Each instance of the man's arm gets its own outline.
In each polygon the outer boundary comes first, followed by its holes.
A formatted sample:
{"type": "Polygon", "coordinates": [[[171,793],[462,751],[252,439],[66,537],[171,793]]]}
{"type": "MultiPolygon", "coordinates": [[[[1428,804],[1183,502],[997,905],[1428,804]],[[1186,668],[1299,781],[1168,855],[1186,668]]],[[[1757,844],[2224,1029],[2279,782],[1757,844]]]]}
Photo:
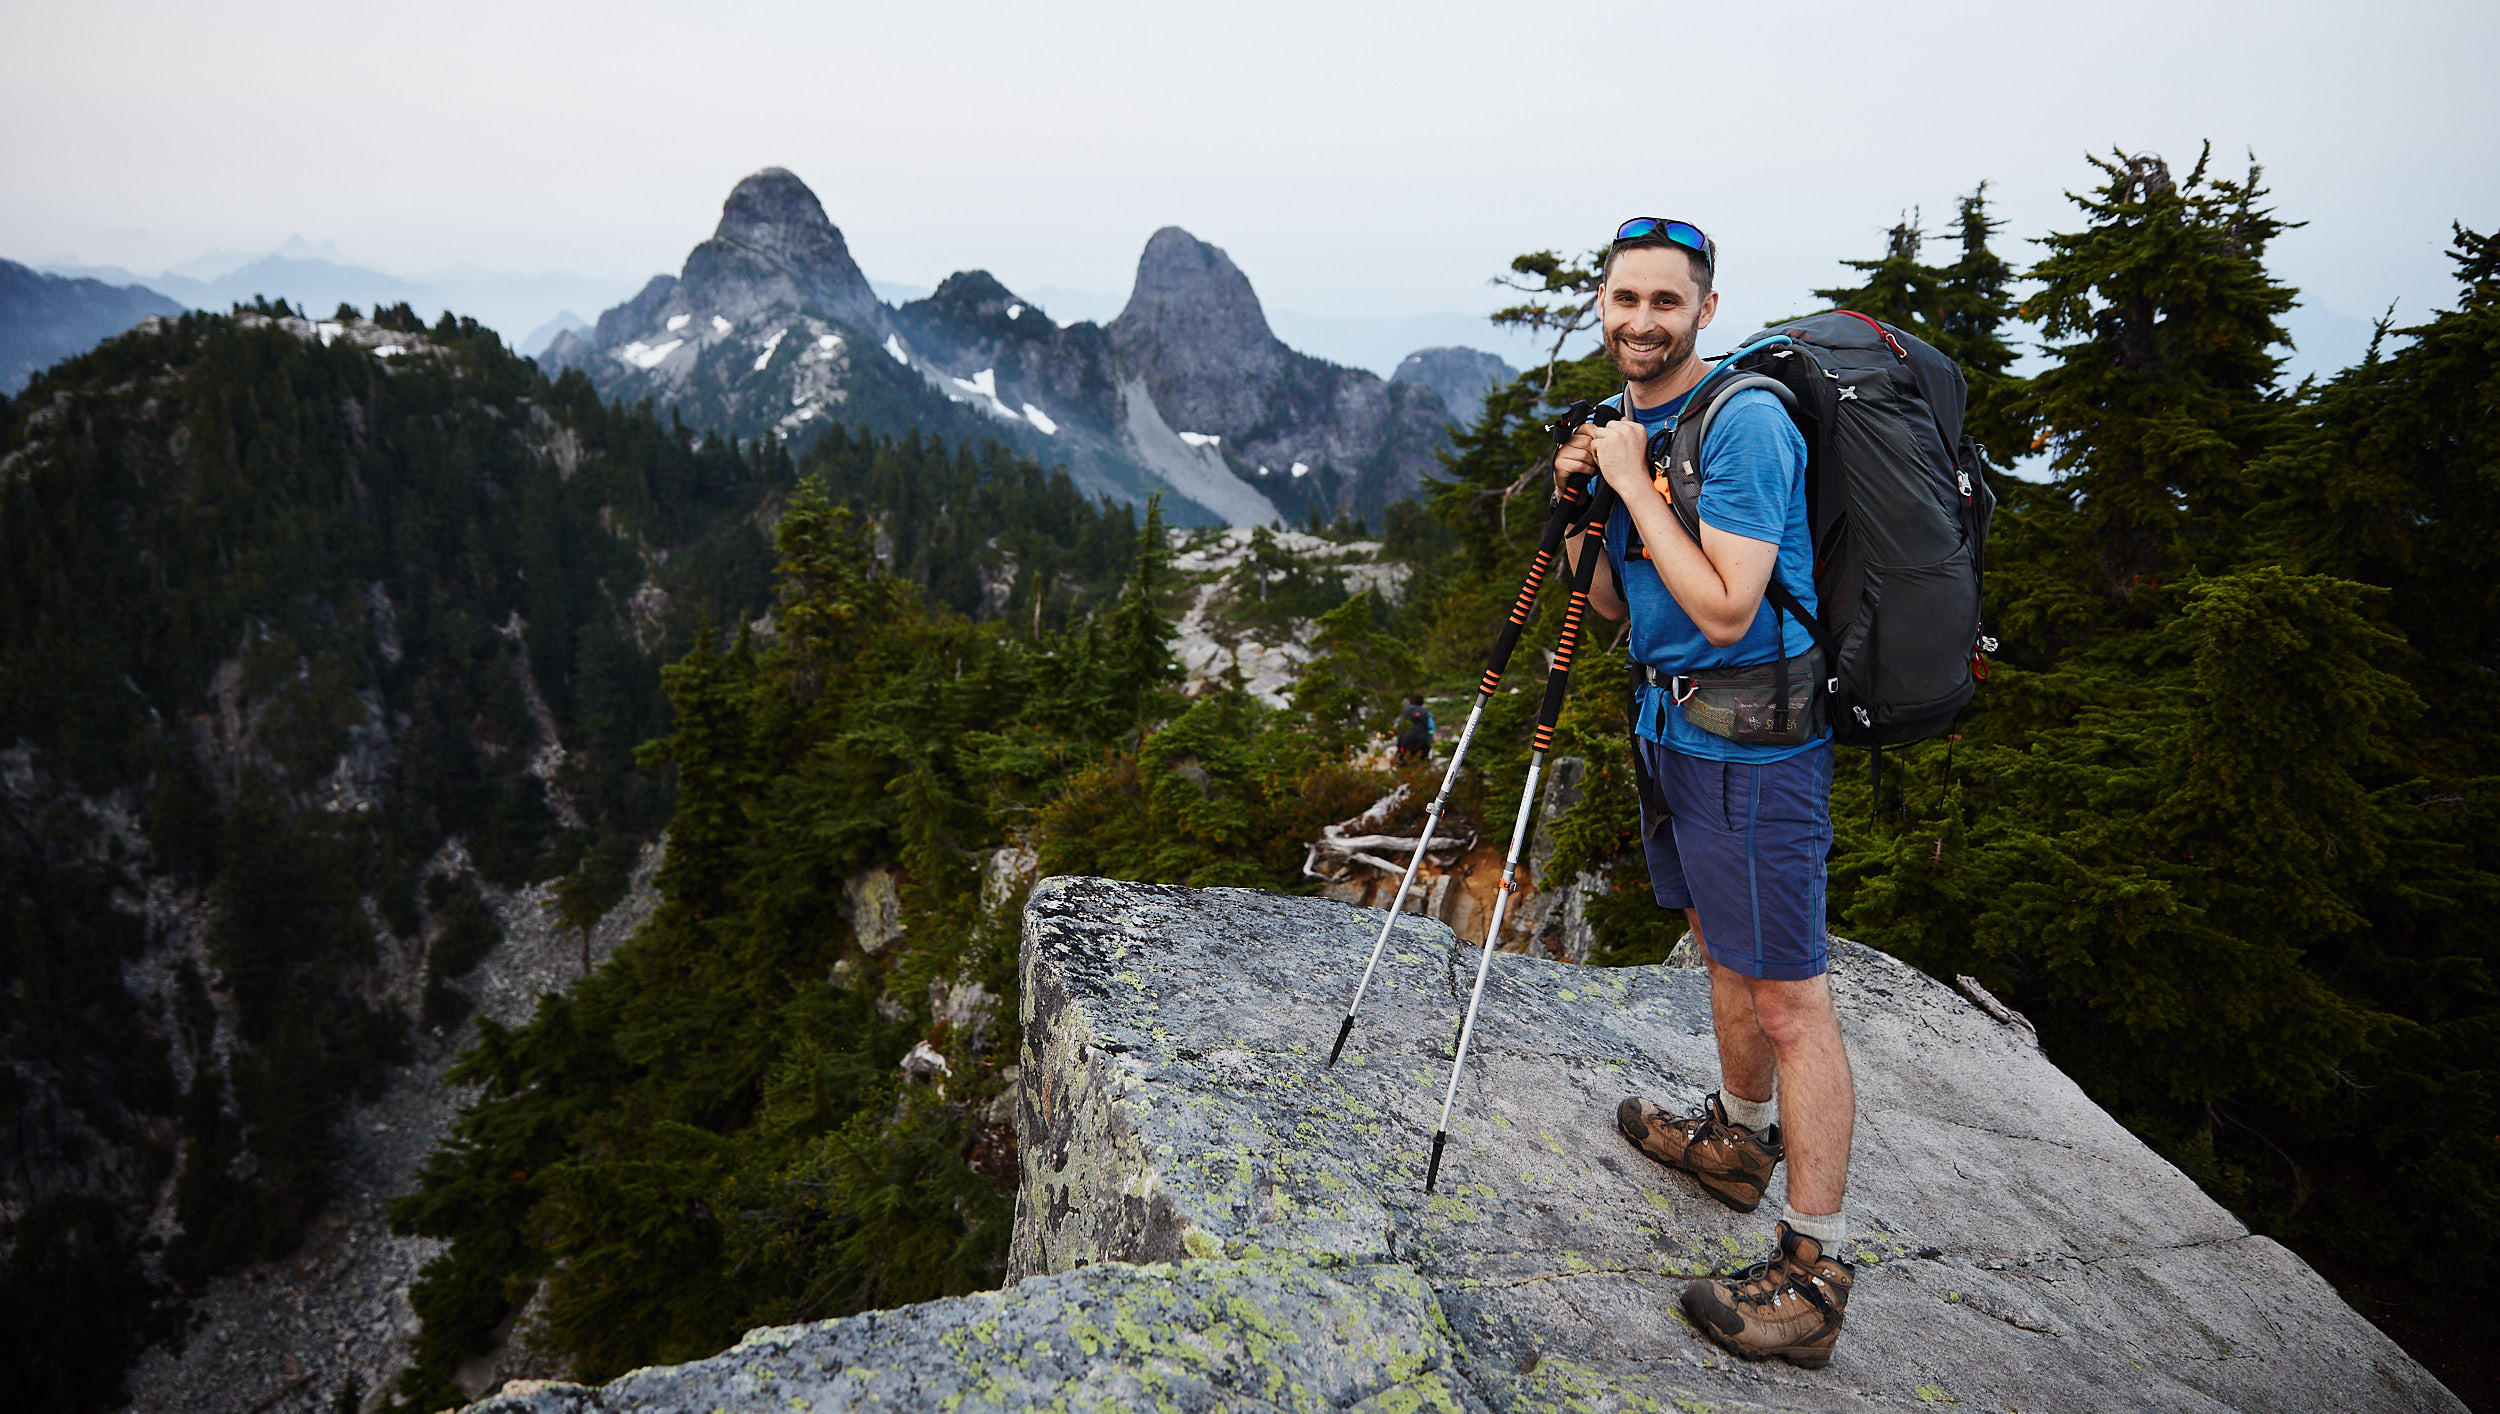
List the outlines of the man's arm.
{"type": "MultiPolygon", "coordinates": [[[[1757,615],[1777,559],[1779,545],[1734,534],[1703,522],[1698,547],[1678,522],[1668,501],[1651,484],[1647,459],[1647,432],[1637,420],[1626,418],[1599,429],[1583,428],[1557,456],[1558,473],[1586,437],[1597,467],[1621,499],[1667,589],[1712,645],[1724,647],[1742,640],[1757,615]]],[[[1599,576],[1605,595],[1592,593],[1592,604],[1609,619],[1621,619],[1626,609],[1610,574],[1599,576]]],[[[1575,469],[1583,458],[1572,457],[1575,469]]]]}

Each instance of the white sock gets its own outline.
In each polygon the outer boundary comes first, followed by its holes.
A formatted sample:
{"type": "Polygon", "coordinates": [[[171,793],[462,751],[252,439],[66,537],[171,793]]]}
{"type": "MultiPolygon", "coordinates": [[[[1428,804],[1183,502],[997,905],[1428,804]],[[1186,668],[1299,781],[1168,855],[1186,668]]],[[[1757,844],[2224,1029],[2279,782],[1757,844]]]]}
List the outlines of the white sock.
{"type": "Polygon", "coordinates": [[[1823,1253],[1832,1254],[1845,1242],[1847,1229],[1845,1209],[1826,1215],[1802,1215],[1791,1205],[1784,1203],[1781,1220],[1793,1231],[1816,1242],[1823,1253]]]}
{"type": "Polygon", "coordinates": [[[1776,1090],[1771,1098],[1759,1101],[1747,1100],[1723,1090],[1720,1097],[1728,1120],[1759,1134],[1776,1121],[1776,1090]]]}

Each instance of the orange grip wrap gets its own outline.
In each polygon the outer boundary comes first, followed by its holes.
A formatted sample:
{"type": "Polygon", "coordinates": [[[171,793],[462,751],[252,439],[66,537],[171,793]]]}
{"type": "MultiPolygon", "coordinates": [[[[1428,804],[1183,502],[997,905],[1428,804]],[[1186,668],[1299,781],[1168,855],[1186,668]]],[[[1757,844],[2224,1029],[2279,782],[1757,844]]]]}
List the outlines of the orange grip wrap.
{"type": "Polygon", "coordinates": [[[1558,671],[1567,670],[1577,644],[1577,633],[1587,601],[1585,594],[1575,593],[1571,599],[1563,621],[1561,637],[1557,647],[1554,667],[1558,671]]]}
{"type": "Polygon", "coordinates": [[[1541,753],[1546,751],[1550,748],[1553,729],[1550,725],[1541,725],[1536,729],[1532,746],[1533,751],[1541,753]]]}
{"type": "Polygon", "coordinates": [[[1550,566],[1551,556],[1549,552],[1540,551],[1531,568],[1510,616],[1510,623],[1524,626],[1532,610],[1544,576],[1550,566]]]}
{"type": "Polygon", "coordinates": [[[1485,674],[1480,687],[1480,692],[1486,695],[1491,695],[1496,691],[1500,678],[1500,672],[1489,668],[1485,674]]]}

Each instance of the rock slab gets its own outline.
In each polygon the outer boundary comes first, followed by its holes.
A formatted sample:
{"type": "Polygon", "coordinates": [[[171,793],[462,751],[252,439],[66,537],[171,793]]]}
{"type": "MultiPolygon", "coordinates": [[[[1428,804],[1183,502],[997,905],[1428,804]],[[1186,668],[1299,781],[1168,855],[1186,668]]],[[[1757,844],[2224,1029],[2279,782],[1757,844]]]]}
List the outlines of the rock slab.
{"type": "Polygon", "coordinates": [[[1953,991],[1873,949],[1836,943],[1833,982],[1861,1093],[1851,1192],[1855,1296],[1836,1360],[1819,1373],[1732,1360],[1685,1327],[1673,1301],[1682,1280],[1760,1257],[1779,1187],[1756,1216],[1735,1215],[1631,1150],[1610,1124],[1623,1093],[1690,1105],[1715,1082],[1706,975],[1675,968],[1603,970],[1497,955],[1437,1194],[1422,1193],[1425,1158],[1476,952],[1428,919],[1402,919],[1342,1062],[1323,1062],[1382,915],[1330,901],[1059,878],[1035,886],[1024,921],[1019,1211],[1007,1290],[755,1335],[722,1357],[628,1376],[602,1389],[538,1385],[479,1407],[499,1411],[925,1408],[1777,1409],[2456,1410],[2463,1406],[2287,1251],[2244,1227],[2099,1109],[2036,1050],[1953,991]]]}

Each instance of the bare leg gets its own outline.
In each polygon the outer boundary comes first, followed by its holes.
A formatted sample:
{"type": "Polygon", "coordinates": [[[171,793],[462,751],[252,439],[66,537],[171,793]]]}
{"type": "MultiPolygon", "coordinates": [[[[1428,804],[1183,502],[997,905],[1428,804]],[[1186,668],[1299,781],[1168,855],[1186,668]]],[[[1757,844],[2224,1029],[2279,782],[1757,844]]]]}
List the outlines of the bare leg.
{"type": "MultiPolygon", "coordinates": [[[[1778,1077],[1777,1055],[1757,1016],[1750,978],[1723,968],[1713,961],[1708,964],[1711,983],[1713,1017],[1721,1063],[1721,1088],[1729,1095],[1749,1101],[1766,1102],[1773,1097],[1778,1077]]],[[[1685,910],[1696,944],[1704,939],[1697,909],[1685,910]]]]}
{"type": "Polygon", "coordinates": [[[1726,1008],[1720,1001],[1721,977],[1750,991],[1746,1015],[1754,1035],[1767,1038],[1781,1083],[1780,1125],[1789,1168],[1788,1202],[1800,1214],[1821,1215],[1839,1212],[1843,1204],[1854,1124],[1854,1083],[1825,976],[1793,981],[1748,978],[1713,968],[1713,994],[1725,1074],[1734,1083],[1726,1008]]]}

